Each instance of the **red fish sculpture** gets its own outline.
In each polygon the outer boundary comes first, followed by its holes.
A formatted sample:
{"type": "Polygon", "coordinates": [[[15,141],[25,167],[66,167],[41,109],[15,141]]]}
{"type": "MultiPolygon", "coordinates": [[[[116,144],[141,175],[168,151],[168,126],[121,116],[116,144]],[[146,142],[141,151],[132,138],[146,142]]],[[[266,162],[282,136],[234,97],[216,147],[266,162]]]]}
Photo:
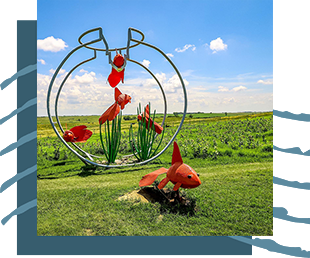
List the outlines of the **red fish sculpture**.
{"type": "Polygon", "coordinates": [[[158,188],[161,189],[166,186],[166,185],[170,180],[174,185],[173,190],[176,191],[180,188],[193,188],[198,187],[201,183],[199,176],[191,167],[186,164],[184,164],[181,156],[179,148],[176,142],[174,142],[174,148],[172,158],[172,165],[169,169],[161,168],[142,177],[139,183],[139,187],[151,185],[156,179],[160,175],[166,173],[166,177],[159,183],[158,188]]]}
{"type": "Polygon", "coordinates": [[[63,135],[63,139],[67,142],[85,142],[92,136],[92,132],[90,130],[86,129],[88,127],[84,125],[80,125],[82,126],[76,126],[70,129],[71,130],[66,130],[63,135]]]}
{"type": "Polygon", "coordinates": [[[99,123],[102,124],[106,122],[107,120],[111,121],[115,119],[115,117],[119,114],[120,110],[123,110],[126,104],[130,103],[131,102],[131,98],[129,95],[121,93],[121,91],[117,88],[115,88],[115,95],[114,93],[115,99],[115,103],[110,106],[101,116],[99,119],[99,123]]]}
{"type": "MultiPolygon", "coordinates": [[[[144,111],[143,113],[138,115],[138,120],[142,121],[142,118],[145,119],[146,123],[146,126],[148,130],[150,126],[151,129],[153,129],[153,120],[150,118],[149,113],[149,105],[147,105],[145,109],[145,113],[144,111]]],[[[158,123],[154,122],[154,127],[157,134],[161,134],[163,130],[163,126],[162,128],[158,123]]]]}
{"type": "Polygon", "coordinates": [[[124,82],[124,72],[126,63],[124,58],[121,54],[117,54],[113,59],[112,70],[109,76],[108,77],[108,81],[111,87],[113,87],[113,88],[118,85],[118,84],[121,80],[123,84],[124,82]]]}
{"type": "Polygon", "coordinates": [[[120,105],[121,109],[122,110],[123,110],[126,104],[131,103],[131,97],[129,95],[125,94],[124,94],[117,88],[115,88],[115,101],[120,105]]]}

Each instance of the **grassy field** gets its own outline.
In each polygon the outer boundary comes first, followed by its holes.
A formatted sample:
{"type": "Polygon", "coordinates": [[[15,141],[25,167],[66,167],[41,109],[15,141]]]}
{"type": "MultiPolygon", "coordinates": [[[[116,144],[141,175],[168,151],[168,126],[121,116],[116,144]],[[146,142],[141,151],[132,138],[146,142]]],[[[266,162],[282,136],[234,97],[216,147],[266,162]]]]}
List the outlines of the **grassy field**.
{"type": "MultiPolygon", "coordinates": [[[[214,121],[227,120],[252,118],[256,117],[265,116],[273,112],[269,112],[267,113],[227,113],[227,115],[224,113],[205,113],[187,114],[184,123],[187,124],[200,124],[204,122],[206,123],[214,121]]],[[[98,122],[99,116],[93,116],[63,116],[59,117],[60,122],[64,130],[65,128],[69,129],[75,126],[79,125],[84,124],[91,130],[95,133],[99,133],[99,124],[98,122]]],[[[37,124],[38,138],[50,136],[54,136],[55,134],[52,128],[48,117],[38,117],[37,124]]],[[[167,114],[166,125],[174,127],[174,126],[178,126],[182,118],[182,114],[172,115],[174,114],[167,114]]],[[[131,123],[135,123],[137,119],[137,115],[124,115],[122,125],[123,129],[127,131],[129,128],[131,123]]],[[[157,122],[160,123],[162,122],[163,114],[157,114],[156,117],[158,118],[157,122]]],[[[55,117],[52,117],[53,121],[56,121],[55,117]]],[[[57,129],[59,129],[58,125],[56,124],[57,129]]]]}
{"type": "MultiPolygon", "coordinates": [[[[273,189],[272,120],[272,113],[248,113],[208,114],[202,113],[187,117],[177,139],[184,162],[192,167],[200,176],[202,184],[194,189],[182,189],[181,194],[191,200],[192,205],[186,208],[160,203],[146,203],[138,201],[118,200],[122,196],[139,189],[139,181],[142,176],[161,167],[169,168],[171,162],[172,146],[160,157],[147,165],[113,169],[89,169],[63,145],[55,135],[47,118],[38,118],[38,189],[37,193],[38,205],[38,235],[58,236],[93,235],[127,236],[132,235],[243,235],[272,235],[273,211],[272,193],[273,189]]],[[[63,126],[67,125],[68,129],[76,125],[85,124],[92,130],[98,130],[98,116],[73,117],[60,117],[63,126]]],[[[86,143],[78,144],[85,150],[93,154],[103,156],[97,131],[86,143]]],[[[175,131],[182,115],[168,115],[165,137],[162,147],[169,141],[175,131]]],[[[119,159],[131,152],[128,142],[128,127],[135,120],[123,120],[123,132],[119,159]]],[[[167,187],[172,188],[174,184],[168,183],[167,187]]],[[[98,158],[97,162],[102,162],[103,158],[98,158]]]]}

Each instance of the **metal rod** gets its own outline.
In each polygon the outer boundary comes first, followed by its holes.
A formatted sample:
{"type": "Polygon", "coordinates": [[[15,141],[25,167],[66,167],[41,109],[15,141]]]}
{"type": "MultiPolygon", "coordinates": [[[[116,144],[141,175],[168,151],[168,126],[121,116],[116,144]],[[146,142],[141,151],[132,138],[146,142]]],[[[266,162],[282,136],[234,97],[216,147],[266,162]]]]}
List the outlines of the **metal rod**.
{"type": "MultiPolygon", "coordinates": [[[[100,35],[98,39],[83,44],[80,41],[81,38],[92,31],[99,30],[99,35],[100,33],[100,29],[102,34],[102,28],[96,28],[97,29],[90,30],[86,32],[80,36],[79,41],[81,45],[75,48],[71,51],[68,54],[60,64],[56,70],[53,76],[48,89],[47,98],[47,110],[49,119],[52,126],[56,134],[69,150],[71,150],[77,157],[81,159],[82,162],[102,167],[111,168],[142,165],[147,163],[157,158],[168,148],[175,138],[180,130],[183,124],[186,115],[187,105],[187,98],[185,85],[181,76],[181,75],[176,67],[167,55],[162,51],[158,48],[150,44],[143,42],[144,37],[143,33],[138,30],[133,28],[129,28],[130,40],[128,40],[138,43],[130,47],[138,46],[136,45],[142,44],[146,46],[154,49],[162,54],[172,66],[176,72],[180,80],[183,91],[184,97],[184,109],[183,116],[181,120],[180,124],[177,130],[171,139],[161,152],[149,159],[138,163],[127,164],[123,165],[109,165],[99,164],[89,160],[82,156],[77,152],[70,147],[67,143],[61,136],[55,126],[52,120],[50,112],[50,100],[51,90],[56,77],[60,70],[63,65],[72,54],[80,48],[84,47],[95,50],[102,51],[116,51],[116,49],[108,50],[99,49],[93,48],[88,46],[104,39],[103,35],[100,35]],[[131,38],[131,31],[134,31],[142,35],[142,39],[140,41],[131,38]]],[[[122,49],[126,49],[126,48],[117,48],[118,50],[122,49]]],[[[127,52],[129,47],[127,45],[127,52]]]]}
{"type": "Polygon", "coordinates": [[[83,163],[87,164],[88,163],[95,165],[93,162],[87,160],[70,147],[67,143],[61,136],[55,126],[51,116],[50,109],[50,100],[51,90],[54,82],[61,68],[70,56],[79,49],[87,45],[95,43],[101,41],[101,38],[97,38],[99,39],[94,40],[76,47],[68,53],[66,57],[65,57],[57,68],[52,78],[48,89],[47,96],[47,111],[49,119],[53,129],[58,137],[64,143],[66,147],[79,157],[83,163]]]}
{"type": "MultiPolygon", "coordinates": [[[[99,28],[95,28],[87,31],[82,34],[78,39],[78,42],[85,47],[89,49],[100,51],[110,51],[108,52],[119,50],[124,50],[128,48],[132,48],[137,46],[141,44],[139,43],[135,44],[131,46],[121,47],[123,48],[118,48],[108,49],[108,47],[105,48],[107,49],[96,48],[88,46],[88,43],[87,45],[83,44],[83,42],[81,40],[84,36],[94,31],[96,31],[98,30],[100,34],[100,29],[102,33],[102,29],[100,26],[99,28]]],[[[145,37],[143,33],[140,31],[137,30],[135,31],[141,35],[141,37],[140,41],[143,41],[145,37]]],[[[105,44],[106,46],[108,45],[106,44],[105,44]]]]}
{"type": "MultiPolygon", "coordinates": [[[[74,70],[80,66],[81,65],[92,60],[96,59],[96,50],[94,50],[94,55],[93,57],[83,61],[78,64],[72,68],[69,72],[65,77],[62,82],[58,90],[55,101],[55,116],[59,127],[62,132],[63,134],[64,132],[63,128],[61,125],[58,115],[58,102],[61,91],[65,83],[74,70]]],[[[88,156],[93,156],[93,157],[102,158],[86,152],[74,143],[72,141],[72,145],[76,147],[76,148],[84,153],[88,156]]],[[[92,159],[91,157],[89,158],[92,159]]]]}
{"type": "Polygon", "coordinates": [[[164,92],[163,88],[161,84],[155,75],[146,67],[142,64],[134,60],[130,59],[127,60],[130,61],[139,65],[145,69],[145,70],[149,72],[156,81],[160,88],[163,96],[164,102],[164,115],[163,120],[161,125],[163,128],[163,126],[165,122],[167,111],[167,103],[166,96],[164,92]]]}

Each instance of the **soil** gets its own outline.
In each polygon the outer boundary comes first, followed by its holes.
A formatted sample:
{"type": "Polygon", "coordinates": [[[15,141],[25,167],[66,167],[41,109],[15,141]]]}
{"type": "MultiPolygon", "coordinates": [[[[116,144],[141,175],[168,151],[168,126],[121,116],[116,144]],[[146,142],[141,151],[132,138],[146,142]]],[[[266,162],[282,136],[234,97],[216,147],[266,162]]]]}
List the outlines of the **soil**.
{"type": "Polygon", "coordinates": [[[161,190],[160,190],[156,187],[144,187],[139,190],[135,190],[122,196],[117,199],[120,200],[125,200],[134,201],[138,200],[138,201],[146,203],[148,202],[153,203],[157,202],[163,204],[172,204],[170,205],[178,204],[186,206],[190,206],[192,205],[192,201],[183,196],[180,196],[180,200],[177,196],[177,193],[171,189],[165,188],[161,190]]]}

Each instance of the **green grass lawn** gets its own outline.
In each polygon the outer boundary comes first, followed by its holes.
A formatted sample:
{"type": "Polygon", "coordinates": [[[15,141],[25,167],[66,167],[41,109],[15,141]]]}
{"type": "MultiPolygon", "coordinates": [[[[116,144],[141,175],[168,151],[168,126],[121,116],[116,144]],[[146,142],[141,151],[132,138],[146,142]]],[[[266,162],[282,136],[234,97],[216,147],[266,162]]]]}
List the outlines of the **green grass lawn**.
{"type": "MultiPolygon", "coordinates": [[[[129,236],[134,235],[144,236],[149,235],[174,235],[178,236],[193,235],[272,235],[273,208],[272,193],[272,162],[228,165],[219,165],[208,167],[198,167],[192,166],[200,175],[202,185],[194,189],[180,190],[184,194],[196,201],[195,212],[190,211],[176,212],[158,203],[151,203],[133,202],[128,200],[118,201],[119,197],[135,189],[139,189],[138,183],[142,176],[149,172],[153,171],[156,167],[133,169],[121,173],[104,171],[88,174],[51,180],[38,180],[38,235],[74,236],[89,235],[129,236]]],[[[167,187],[173,187],[170,182],[167,187]]]]}
{"type": "MultiPolygon", "coordinates": [[[[140,189],[138,185],[142,176],[161,167],[169,168],[171,163],[172,145],[157,159],[143,166],[126,167],[109,169],[101,168],[90,170],[62,144],[53,132],[47,137],[38,137],[37,226],[37,235],[52,236],[75,236],[100,235],[111,236],[152,235],[156,236],[171,235],[177,236],[208,235],[241,235],[246,236],[272,235],[273,211],[273,183],[272,142],[273,138],[272,127],[272,113],[251,115],[247,113],[242,115],[213,118],[187,118],[177,139],[184,162],[192,167],[200,176],[202,184],[194,189],[181,189],[181,194],[192,201],[192,206],[185,208],[158,203],[148,203],[126,200],[119,201],[118,198],[135,190],[140,189]]],[[[79,145],[86,150],[101,156],[98,141],[98,133],[94,134],[87,142],[79,145]]],[[[69,119],[80,119],[79,124],[96,123],[92,117],[60,117],[69,124],[69,119]]],[[[38,127],[47,132],[52,129],[45,118],[38,118],[38,127]]],[[[130,154],[125,131],[120,155],[130,154]]],[[[171,126],[166,129],[166,144],[174,133],[176,127],[171,126]]],[[[168,123],[173,123],[178,117],[171,117],[168,123]]],[[[167,187],[172,188],[174,184],[168,183],[167,187]]],[[[125,128],[129,121],[124,121],[125,128]]],[[[161,175],[159,180],[165,176],[161,175]]]]}

